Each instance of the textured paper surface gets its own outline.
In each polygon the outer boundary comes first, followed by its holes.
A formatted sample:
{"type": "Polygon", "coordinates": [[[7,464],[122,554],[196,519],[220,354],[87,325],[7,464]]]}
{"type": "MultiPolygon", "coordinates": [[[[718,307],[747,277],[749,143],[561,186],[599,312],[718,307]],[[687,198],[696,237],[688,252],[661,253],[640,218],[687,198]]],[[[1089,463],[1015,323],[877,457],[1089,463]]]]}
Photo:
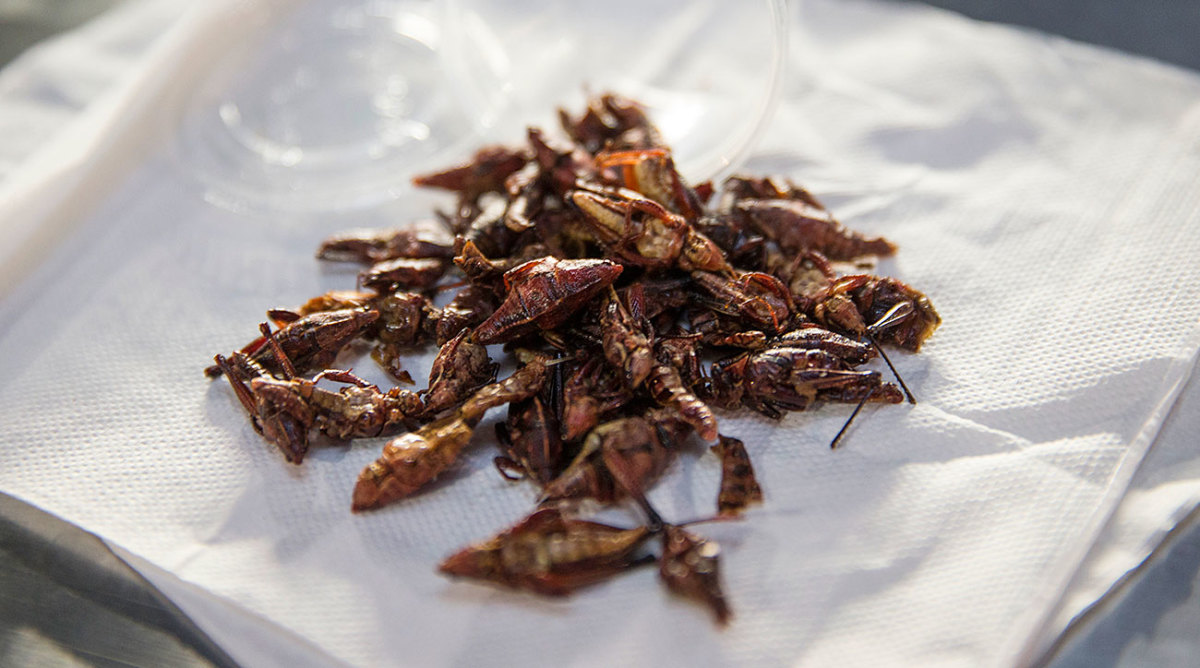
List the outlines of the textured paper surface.
{"type": "MultiPolygon", "coordinates": [[[[266,620],[284,646],[302,637],[313,663],[434,665],[490,662],[580,664],[1007,665],[1022,657],[1158,428],[1195,355],[1200,207],[1200,80],[1176,70],[908,6],[814,1],[797,20],[790,76],[776,118],[747,170],[790,175],[811,188],[850,226],[894,239],[902,250],[880,268],[928,293],[946,321],[921,354],[895,360],[921,404],[867,411],[838,453],[826,445],[849,411],[836,407],[775,422],[754,418],[724,419],[722,429],[745,440],[768,498],[743,522],[704,529],[724,544],[725,583],[737,616],[732,628],[718,633],[702,610],[668,597],[646,569],[563,601],[547,601],[442,579],[432,569],[445,554],[520,518],[531,507],[533,491],[504,481],[490,468],[487,429],[461,467],[427,494],[371,515],[350,516],[348,495],[359,469],[378,454],[378,442],[315,450],[303,467],[289,467],[252,432],[226,385],[208,383],[198,372],[213,355],[248,341],[264,309],[353,284],[352,272],[316,265],[311,249],[332,230],[423,216],[437,197],[417,196],[359,215],[251,216],[213,207],[167,148],[153,154],[80,220],[51,257],[1,304],[0,481],[4,489],[99,534],[143,562],[157,584],[191,592],[183,606],[236,657],[248,659],[254,641],[219,614],[199,615],[207,596],[266,620]]],[[[718,464],[698,448],[657,487],[653,499],[669,517],[696,517],[712,511],[718,464]]],[[[1153,509],[1158,521],[1194,498],[1184,495],[1153,509]]]]}
{"type": "MultiPolygon", "coordinates": [[[[1045,651],[1062,639],[1057,636],[1069,623],[1086,629],[1088,623],[1102,619],[1098,614],[1079,615],[1094,608],[1103,615],[1108,609],[1101,595],[1109,591],[1129,591],[1126,580],[1141,576],[1142,568],[1129,572],[1130,568],[1169,547],[1168,534],[1180,523],[1187,528],[1190,515],[1194,515],[1200,494],[1196,482],[1200,468],[1200,454],[1195,446],[1196,436],[1200,431],[1200,384],[1194,372],[1131,483],[1128,493],[1078,572],[1060,606],[1038,636],[1029,642],[1030,650],[1045,651]]],[[[1188,634],[1157,626],[1149,637],[1131,634],[1131,645],[1148,644],[1161,648],[1160,639],[1173,639],[1185,645],[1173,647],[1188,656],[1188,634]]],[[[1126,620],[1130,618],[1128,604],[1121,603],[1126,620]]],[[[1112,626],[1111,619],[1103,619],[1105,626],[1112,626]]],[[[1146,601],[1146,595],[1139,593],[1140,600],[1146,601]]],[[[1190,596],[1192,591],[1184,589],[1183,594],[1190,596]]],[[[1161,601],[1148,601],[1153,606],[1161,601]]]]}

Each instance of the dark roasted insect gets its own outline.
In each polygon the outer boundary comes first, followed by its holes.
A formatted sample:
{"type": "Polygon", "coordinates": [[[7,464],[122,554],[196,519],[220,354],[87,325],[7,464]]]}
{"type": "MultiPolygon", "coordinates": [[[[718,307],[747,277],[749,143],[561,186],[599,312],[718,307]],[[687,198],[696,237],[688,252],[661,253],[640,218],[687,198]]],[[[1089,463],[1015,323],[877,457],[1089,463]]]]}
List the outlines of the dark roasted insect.
{"type": "Polygon", "coordinates": [[[563,260],[548,257],[528,262],[512,269],[503,276],[507,296],[494,313],[474,330],[473,339],[483,345],[510,341],[540,329],[552,329],[562,324],[595,295],[613,282],[621,274],[622,266],[605,260],[563,260]]]}
{"type": "Polygon", "coordinates": [[[397,291],[380,297],[374,302],[381,316],[375,332],[379,342],[372,352],[374,360],[391,375],[400,380],[410,380],[402,364],[404,354],[416,346],[422,345],[433,338],[434,332],[440,323],[440,313],[425,296],[410,292],[397,291]]]}
{"type": "Polygon", "coordinates": [[[660,363],[668,365],[677,371],[683,384],[694,390],[706,384],[707,380],[700,362],[700,357],[702,349],[702,336],[698,334],[678,334],[673,336],[666,336],[658,339],[655,349],[656,358],[660,363]]]}
{"type": "Polygon", "coordinates": [[[281,410],[269,403],[260,402],[249,386],[254,379],[271,378],[266,370],[242,352],[236,351],[228,358],[221,355],[215,356],[216,366],[226,377],[240,402],[247,412],[255,430],[271,443],[277,446],[289,462],[300,463],[308,449],[308,432],[312,425],[313,417],[307,413],[301,413],[297,416],[281,410]]]}
{"type": "MultiPolygon", "coordinates": [[[[294,424],[317,429],[333,439],[367,438],[388,434],[409,426],[420,413],[421,404],[414,392],[400,388],[393,388],[385,392],[348,372],[327,369],[312,380],[297,378],[283,380],[267,377],[254,378],[249,386],[259,408],[259,416],[285,416],[294,424]],[[323,378],[347,384],[335,392],[316,386],[323,378]]],[[[299,463],[308,447],[307,434],[292,428],[285,430],[263,429],[264,437],[278,446],[293,463],[299,463]]]]}
{"type": "Polygon", "coordinates": [[[469,163],[442,171],[420,175],[413,178],[414,185],[439,188],[457,192],[463,199],[471,201],[477,200],[482,193],[503,191],[505,179],[525,165],[528,157],[521,151],[502,146],[491,146],[478,150],[469,163]]]}
{"type": "Polygon", "coordinates": [[[348,261],[370,264],[397,258],[428,258],[447,259],[453,256],[453,242],[440,227],[431,225],[415,226],[389,229],[364,229],[350,230],[330,237],[321,243],[316,254],[317,259],[332,261],[348,261]]]}
{"type": "Polygon", "coordinates": [[[866,275],[852,275],[840,278],[830,288],[827,294],[813,309],[814,318],[835,328],[859,336],[870,334],[876,341],[891,343],[916,353],[924,341],[941,324],[941,319],[925,295],[896,279],[866,275]]]}
{"type": "Polygon", "coordinates": [[[276,445],[288,461],[299,464],[309,448],[308,432],[313,426],[335,439],[376,436],[406,425],[409,417],[415,415],[421,406],[417,396],[409,391],[394,387],[386,393],[346,371],[325,370],[311,380],[295,377],[295,370],[277,340],[278,332],[271,334],[265,322],[261,327],[267,342],[266,346],[277,359],[285,379],[274,378],[260,365],[241,352],[235,352],[229,360],[220,355],[214,359],[225,374],[239,399],[251,417],[252,425],[270,442],[276,445]],[[349,384],[336,393],[317,387],[317,383],[324,378],[349,384]]]}
{"type": "Polygon", "coordinates": [[[488,409],[514,402],[522,401],[531,397],[541,390],[547,379],[550,362],[545,355],[536,353],[523,357],[524,364],[505,380],[492,383],[481,388],[463,402],[460,411],[464,419],[476,425],[488,409]]]}
{"type": "Polygon", "coordinates": [[[359,337],[378,340],[378,344],[372,352],[372,356],[392,377],[405,382],[412,382],[402,364],[404,354],[432,339],[440,321],[440,313],[425,296],[418,293],[399,291],[382,293],[358,291],[332,291],[309,300],[296,309],[275,308],[268,311],[268,316],[277,322],[293,323],[304,317],[318,313],[345,310],[373,311],[379,316],[374,322],[357,333],[359,337]]]}
{"type": "Polygon", "coordinates": [[[677,267],[684,270],[702,270],[728,273],[732,271],[719,247],[711,240],[691,226],[683,216],[671,212],[655,201],[628,189],[590,186],[569,192],[566,197],[584,213],[588,229],[614,258],[624,263],[656,270],[677,267]]]}
{"type": "Polygon", "coordinates": [[[595,522],[566,518],[556,508],[543,508],[487,541],[471,546],[447,558],[438,569],[449,575],[486,581],[547,595],[565,595],[585,586],[596,583],[649,560],[638,556],[638,550],[652,534],[644,527],[623,529],[595,522]]]}
{"type": "MultiPolygon", "coordinates": [[[[374,324],[379,317],[379,311],[365,311],[361,309],[346,309],[334,311],[312,313],[289,323],[274,334],[274,338],[293,367],[300,373],[329,366],[344,347],[374,324]]],[[[269,372],[278,374],[282,369],[276,355],[267,343],[265,334],[254,340],[240,351],[269,372]]],[[[223,372],[218,364],[206,369],[205,373],[211,377],[217,377],[223,372]]]]}
{"type": "Polygon", "coordinates": [[[833,260],[849,260],[868,255],[887,256],[893,255],[896,249],[892,243],[880,237],[870,238],[846,228],[827,211],[808,202],[796,199],[777,199],[771,200],[750,199],[739,201],[736,205],[736,210],[744,215],[759,232],[779,245],[782,250],[788,253],[798,253],[808,250],[814,250],[833,260]]]}
{"type": "Polygon", "coordinates": [[[290,323],[315,313],[344,310],[370,310],[378,296],[378,292],[354,291],[331,291],[308,300],[298,308],[275,308],[267,311],[267,316],[276,322],[285,324],[290,323]]]}
{"type": "Polygon", "coordinates": [[[618,166],[622,167],[622,180],[625,187],[642,194],[690,221],[696,219],[703,207],[696,193],[686,185],[676,169],[669,151],[665,147],[600,153],[595,160],[600,168],[618,166]]]}
{"type": "Polygon", "coordinates": [[[450,302],[441,310],[436,327],[436,336],[438,345],[443,345],[465,328],[473,328],[483,322],[492,314],[499,303],[492,290],[479,286],[470,285],[459,290],[450,302]]]}
{"type": "Polygon", "coordinates": [[[836,274],[829,260],[816,250],[806,250],[793,255],[771,254],[768,261],[772,265],[771,273],[781,280],[787,287],[798,310],[809,314],[817,302],[827,296],[831,287],[836,279],[836,274]]]}
{"type": "Polygon", "coordinates": [[[602,363],[602,359],[598,353],[595,357],[591,357],[568,376],[562,387],[562,438],[571,442],[581,439],[607,416],[631,401],[633,395],[627,384],[623,382],[618,373],[602,363]]]}
{"type": "Polygon", "coordinates": [[[767,347],[769,340],[765,332],[758,330],[748,330],[728,332],[718,330],[710,332],[704,340],[713,347],[729,347],[747,350],[760,350],[767,347]]]}
{"type": "Polygon", "coordinates": [[[570,500],[591,499],[604,503],[610,503],[624,496],[623,489],[613,478],[605,462],[615,457],[635,461],[626,484],[643,490],[664,471],[675,458],[680,442],[690,430],[689,425],[668,411],[651,410],[644,416],[619,418],[599,425],[589,433],[579,453],[558,478],[546,485],[540,503],[547,504],[570,500]]]}
{"type": "Polygon", "coordinates": [[[385,444],[382,455],[366,467],[360,475],[353,492],[352,511],[360,511],[376,508],[412,494],[434,479],[453,464],[473,434],[474,428],[458,414],[450,414],[415,431],[404,434],[385,444]]]}
{"type": "Polygon", "coordinates": [[[652,335],[649,322],[645,319],[641,305],[642,296],[640,290],[632,295],[633,308],[626,308],[615,291],[611,291],[608,298],[601,307],[602,346],[606,359],[613,367],[622,370],[627,387],[634,389],[640,386],[650,374],[655,363],[651,339],[652,335]]]}
{"type": "Polygon", "coordinates": [[[549,191],[560,196],[572,188],[579,179],[590,180],[596,176],[596,165],[592,154],[573,144],[561,143],[550,137],[537,128],[530,128],[527,133],[527,138],[534,155],[534,159],[540,170],[540,178],[546,182],[549,191]]]}
{"type": "Polygon", "coordinates": [[[382,455],[363,470],[354,488],[352,510],[358,511],[376,508],[412,494],[436,478],[453,464],[470,439],[483,414],[490,408],[531,397],[539,391],[546,378],[546,365],[543,359],[535,358],[505,380],[484,386],[464,401],[459,409],[413,432],[401,435],[385,444],[382,455]]]}
{"type": "Polygon", "coordinates": [[[898,403],[905,399],[898,387],[882,381],[878,371],[850,369],[846,362],[820,349],[777,347],[714,362],[711,370],[712,394],[710,401],[729,409],[742,405],[774,418],[780,418],[784,411],[801,411],[810,408],[818,401],[856,403],[868,396],[872,402],[898,403]]]}
{"type": "Polygon", "coordinates": [[[689,424],[704,441],[713,441],[717,435],[717,421],[710,408],[685,385],[679,372],[675,367],[668,364],[659,363],[653,366],[647,381],[647,388],[654,400],[662,406],[672,409],[678,417],[689,424]]]}
{"type": "Polygon", "coordinates": [[[426,289],[436,284],[445,272],[449,263],[442,259],[400,257],[379,262],[360,273],[359,282],[363,287],[383,291],[400,289],[405,290],[426,289]]]}
{"type": "Polygon", "coordinates": [[[506,478],[529,477],[541,487],[548,483],[562,471],[561,463],[563,452],[557,419],[539,397],[535,396],[523,402],[510,404],[507,423],[496,424],[496,433],[507,454],[495,458],[495,465],[506,478]]]}
{"type": "Polygon", "coordinates": [[[796,348],[821,350],[852,366],[860,365],[870,360],[874,355],[874,351],[870,345],[827,330],[814,324],[809,323],[802,325],[771,340],[769,346],[777,348],[796,348]]]}
{"type": "Polygon", "coordinates": [[[494,379],[498,365],[492,363],[485,347],[470,340],[468,329],[463,329],[458,335],[442,346],[431,368],[429,386],[423,393],[424,415],[435,416],[445,410],[458,406],[476,391],[494,379]]]}
{"type": "Polygon", "coordinates": [[[732,175],[723,182],[723,195],[716,209],[722,214],[728,214],[734,211],[738,202],[745,200],[795,200],[821,210],[827,209],[811,192],[789,180],[776,177],[752,177],[744,175],[732,175]]]}
{"type": "Polygon", "coordinates": [[[456,249],[466,242],[472,243],[479,249],[480,253],[489,257],[506,258],[515,250],[514,246],[518,235],[508,228],[505,223],[505,214],[508,207],[503,198],[496,195],[490,195],[483,198],[478,211],[471,210],[456,238],[456,249]]]}
{"type": "Polygon", "coordinates": [[[565,110],[559,109],[559,116],[562,127],[573,140],[593,155],[606,148],[621,150],[633,150],[665,146],[658,130],[650,120],[641,105],[630,99],[610,93],[589,99],[586,111],[577,119],[573,119],[565,110]]]}
{"type": "Polygon", "coordinates": [[[483,289],[496,283],[498,278],[502,276],[509,270],[516,266],[511,260],[505,259],[494,261],[488,258],[472,240],[461,237],[462,242],[459,251],[454,258],[454,263],[470,282],[483,289]]]}
{"type": "Polygon", "coordinates": [[[722,251],[731,265],[747,271],[763,271],[767,269],[766,261],[771,249],[767,239],[755,230],[740,214],[730,213],[707,213],[698,217],[693,223],[697,230],[713,241],[722,251]]]}
{"type": "Polygon", "coordinates": [[[723,316],[743,321],[752,328],[774,333],[781,331],[787,324],[791,315],[790,294],[780,281],[771,275],[759,272],[747,272],[733,279],[708,272],[692,272],[693,284],[701,291],[694,296],[698,303],[723,316]]]}
{"type": "Polygon", "coordinates": [[[668,211],[659,204],[634,192],[621,189],[572,190],[567,198],[585,214],[588,230],[607,250],[610,255],[621,262],[652,269],[666,269],[674,266],[681,254],[687,223],[683,218],[668,211]]]}

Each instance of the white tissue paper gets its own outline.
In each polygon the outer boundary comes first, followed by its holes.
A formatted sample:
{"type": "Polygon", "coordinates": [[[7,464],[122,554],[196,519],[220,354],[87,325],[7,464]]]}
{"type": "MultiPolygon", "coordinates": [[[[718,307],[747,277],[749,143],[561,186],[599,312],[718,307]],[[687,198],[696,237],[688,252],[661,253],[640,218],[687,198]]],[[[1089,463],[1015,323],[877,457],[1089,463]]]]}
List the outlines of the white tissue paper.
{"type": "MultiPolygon", "coordinates": [[[[314,449],[301,467],[288,465],[253,432],[227,385],[206,380],[199,369],[253,337],[262,311],[353,284],[353,271],[318,265],[311,253],[322,237],[345,228],[421,218],[442,198],[420,194],[356,212],[269,215],[214,206],[177,153],[178,106],[156,103],[183,88],[213,39],[272,14],[256,3],[230,0],[180,15],[96,109],[78,115],[58,142],[31,157],[0,186],[6,271],[0,314],[0,488],[104,537],[238,660],[250,665],[895,665],[1015,665],[1035,660],[1070,619],[1110,587],[1198,497],[1200,467],[1179,433],[1121,510],[1117,506],[1191,371],[1199,343],[1200,77],[1170,67],[906,4],[822,0],[794,12],[790,68],[776,116],[744,170],[789,176],[811,188],[848,226],[895,240],[901,250],[879,268],[927,293],[945,320],[920,354],[892,356],[920,403],[865,410],[838,452],[827,448],[850,409],[836,406],[775,421],[725,416],[721,431],[745,440],[767,498],[741,522],[696,527],[723,544],[724,583],[736,618],[719,631],[705,610],[668,595],[647,568],[558,601],[443,579],[433,569],[445,555],[517,521],[532,508],[534,491],[502,480],[490,465],[488,427],[443,484],[375,513],[350,515],[349,494],[359,470],[378,455],[381,440],[314,449]]],[[[664,477],[651,499],[670,518],[703,517],[714,510],[719,464],[698,447],[664,477]]],[[[411,362],[415,378],[428,369],[428,356],[411,362]]]]}

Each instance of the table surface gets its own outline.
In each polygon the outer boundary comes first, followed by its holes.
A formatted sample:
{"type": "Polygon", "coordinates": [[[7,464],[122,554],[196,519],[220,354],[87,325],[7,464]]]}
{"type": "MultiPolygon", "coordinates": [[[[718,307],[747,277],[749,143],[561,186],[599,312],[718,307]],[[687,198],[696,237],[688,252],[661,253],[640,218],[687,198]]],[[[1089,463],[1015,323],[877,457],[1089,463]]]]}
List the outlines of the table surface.
{"type": "MultiPolygon", "coordinates": [[[[0,665],[197,666],[236,666],[235,662],[191,623],[180,611],[109,551],[100,540],[33,507],[0,493],[0,665]]],[[[1097,666],[1194,666],[1200,617],[1200,512],[1195,512],[1171,534],[1164,546],[1061,642],[1049,664],[1054,668],[1078,668],[1097,666]]],[[[1200,49],[1195,49],[1195,36],[1200,33],[1200,4],[1190,0],[1074,0],[1056,3],[1028,0],[995,3],[988,0],[924,0],[930,4],[980,19],[1024,26],[1200,70],[1200,49]]],[[[99,14],[122,0],[0,0],[0,66],[37,42],[99,14]]]]}

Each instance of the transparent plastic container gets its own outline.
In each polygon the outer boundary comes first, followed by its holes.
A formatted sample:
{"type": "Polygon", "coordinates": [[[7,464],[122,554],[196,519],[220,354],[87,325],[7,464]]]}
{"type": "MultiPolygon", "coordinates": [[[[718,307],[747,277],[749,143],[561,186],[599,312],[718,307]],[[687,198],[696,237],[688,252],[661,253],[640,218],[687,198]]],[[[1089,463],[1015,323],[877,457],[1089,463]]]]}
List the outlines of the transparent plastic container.
{"type": "Polygon", "coordinates": [[[255,43],[217,63],[186,107],[177,145],[179,161],[202,182],[206,199],[226,207],[270,212],[348,210],[376,205],[405,195],[412,175],[463,160],[484,143],[519,143],[528,124],[557,130],[557,107],[579,113],[588,94],[611,91],[643,102],[674,152],[677,166],[691,181],[724,176],[741,162],[771,116],[787,50],[786,0],[726,1],[610,0],[600,3],[463,0],[310,0],[288,11],[255,43]]]}

